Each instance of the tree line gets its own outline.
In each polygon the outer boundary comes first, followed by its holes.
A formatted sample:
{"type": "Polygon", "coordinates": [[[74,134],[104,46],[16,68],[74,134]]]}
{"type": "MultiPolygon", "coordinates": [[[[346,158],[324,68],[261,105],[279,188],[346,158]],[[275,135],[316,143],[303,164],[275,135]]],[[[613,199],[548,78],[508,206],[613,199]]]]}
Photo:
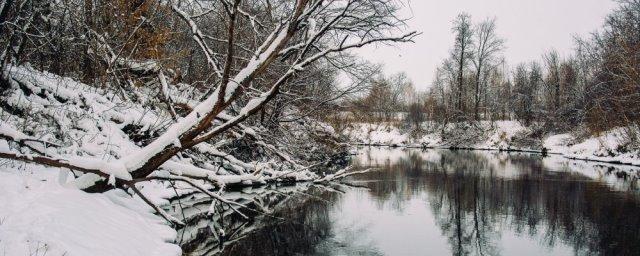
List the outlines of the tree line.
{"type": "Polygon", "coordinates": [[[492,18],[473,25],[469,14],[460,14],[454,22],[455,43],[450,55],[438,69],[432,86],[427,93],[425,108],[428,116],[443,123],[465,121],[517,119],[526,125],[537,124],[549,130],[566,130],[584,124],[592,131],[597,133],[621,126],[637,125],[639,120],[640,84],[639,75],[640,15],[640,2],[635,0],[623,0],[606,19],[603,28],[586,38],[577,38],[574,52],[563,56],[553,49],[542,56],[542,61],[533,60],[528,63],[519,63],[512,67],[501,56],[506,43],[496,32],[496,21],[492,18]]]}
{"type": "MultiPolygon", "coordinates": [[[[431,121],[441,125],[503,120],[517,120],[528,126],[534,126],[543,132],[567,131],[577,127],[586,127],[593,134],[619,127],[637,127],[640,117],[640,0],[622,0],[606,18],[603,27],[586,38],[576,38],[574,51],[570,53],[560,53],[554,50],[544,53],[541,59],[523,63],[507,63],[503,55],[508,42],[497,33],[497,21],[493,17],[475,23],[469,14],[463,13],[456,17],[452,25],[452,32],[455,37],[449,56],[438,67],[430,87],[417,98],[410,96],[395,106],[394,111],[406,112],[406,122],[418,124],[424,121],[431,121]]],[[[374,80],[368,93],[355,103],[370,102],[367,107],[359,107],[370,110],[376,108],[374,101],[393,108],[384,101],[377,101],[376,98],[393,99],[391,90],[384,95],[379,82],[374,80]]],[[[391,85],[387,88],[402,87],[401,85],[391,85]]]]}

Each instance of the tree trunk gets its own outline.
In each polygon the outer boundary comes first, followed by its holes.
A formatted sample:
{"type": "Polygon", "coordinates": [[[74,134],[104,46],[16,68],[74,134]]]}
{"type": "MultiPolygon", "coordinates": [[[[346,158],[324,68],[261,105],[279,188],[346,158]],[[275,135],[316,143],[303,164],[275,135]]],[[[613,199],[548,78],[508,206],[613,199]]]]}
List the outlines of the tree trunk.
{"type": "Polygon", "coordinates": [[[478,63],[478,68],[476,72],[475,90],[474,119],[479,122],[479,110],[480,94],[479,96],[480,90],[480,79],[482,67],[482,62],[481,59],[478,63]]]}
{"type": "MultiPolygon", "coordinates": [[[[91,57],[88,52],[89,48],[92,46],[89,42],[85,48],[84,56],[83,61],[83,69],[84,77],[83,82],[89,84],[93,84],[95,76],[94,64],[91,57]]],[[[84,0],[84,18],[86,26],[90,29],[94,29],[95,26],[93,20],[94,13],[93,12],[94,7],[93,0],[84,0]]]]}
{"type": "Polygon", "coordinates": [[[459,64],[458,77],[458,109],[462,114],[465,110],[464,109],[463,97],[464,97],[463,89],[464,90],[463,86],[464,58],[465,54],[464,53],[464,43],[461,49],[461,57],[458,64],[459,64]]]}

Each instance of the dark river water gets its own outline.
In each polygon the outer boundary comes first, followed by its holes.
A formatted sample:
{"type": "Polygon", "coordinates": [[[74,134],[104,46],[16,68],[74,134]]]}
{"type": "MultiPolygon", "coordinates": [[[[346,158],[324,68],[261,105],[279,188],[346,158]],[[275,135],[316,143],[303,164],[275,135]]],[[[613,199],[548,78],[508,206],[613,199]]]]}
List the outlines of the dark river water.
{"type": "Polygon", "coordinates": [[[230,214],[217,220],[215,225],[225,230],[224,238],[211,232],[212,221],[207,218],[193,218],[191,226],[182,231],[183,248],[188,255],[517,255],[640,255],[640,199],[637,180],[623,174],[621,170],[637,172],[629,167],[615,167],[579,161],[570,161],[558,156],[545,157],[532,154],[512,154],[483,151],[465,151],[362,148],[352,163],[359,168],[375,167],[376,171],[352,177],[348,185],[334,185],[324,186],[308,184],[287,188],[264,188],[238,192],[238,198],[253,194],[246,200],[269,210],[271,215],[245,219],[230,214]]]}

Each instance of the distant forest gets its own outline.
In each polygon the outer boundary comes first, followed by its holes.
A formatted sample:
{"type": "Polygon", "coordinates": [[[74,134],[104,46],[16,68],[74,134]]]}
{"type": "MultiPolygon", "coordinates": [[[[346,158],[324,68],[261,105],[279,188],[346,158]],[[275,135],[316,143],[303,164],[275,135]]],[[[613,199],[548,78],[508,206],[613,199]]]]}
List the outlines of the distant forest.
{"type": "Polygon", "coordinates": [[[586,38],[576,38],[574,52],[562,53],[552,50],[544,54],[540,59],[525,63],[506,63],[502,54],[509,41],[496,33],[497,20],[488,18],[476,23],[469,14],[462,13],[453,21],[452,32],[456,35],[449,55],[438,68],[434,80],[426,93],[417,93],[404,74],[387,77],[379,76],[371,80],[368,94],[351,102],[350,108],[358,117],[372,121],[383,121],[393,119],[393,112],[404,112],[407,123],[419,124],[424,121],[431,121],[442,125],[465,122],[508,120],[516,120],[545,132],[566,131],[576,127],[583,127],[594,134],[617,127],[637,127],[640,117],[640,1],[634,0],[619,1],[614,11],[605,18],[603,27],[586,38]]]}

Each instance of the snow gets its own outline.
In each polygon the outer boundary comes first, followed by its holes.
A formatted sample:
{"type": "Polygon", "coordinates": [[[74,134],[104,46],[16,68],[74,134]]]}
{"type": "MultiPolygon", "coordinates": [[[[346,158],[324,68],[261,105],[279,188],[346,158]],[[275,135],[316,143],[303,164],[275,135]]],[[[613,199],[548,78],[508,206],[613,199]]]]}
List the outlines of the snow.
{"type": "Polygon", "coordinates": [[[127,67],[135,71],[142,72],[154,72],[160,69],[156,61],[150,60],[146,61],[142,61],[142,62],[129,59],[120,58],[116,58],[119,65],[127,67]]]}
{"type": "Polygon", "coordinates": [[[264,94],[260,96],[261,97],[251,99],[240,111],[239,116],[245,116],[251,111],[258,107],[266,101],[268,94],[264,94]]]}
{"type": "Polygon", "coordinates": [[[66,158],[65,157],[65,161],[73,162],[74,165],[87,169],[98,170],[104,173],[115,177],[120,179],[127,180],[131,180],[132,178],[131,174],[127,170],[124,165],[120,164],[116,162],[111,163],[96,159],[87,158],[83,157],[70,156],[66,158]]]}
{"type": "Polygon", "coordinates": [[[312,18],[309,18],[308,21],[309,26],[308,30],[310,35],[316,35],[317,33],[317,23],[316,19],[312,18]]]}
{"type": "Polygon", "coordinates": [[[567,145],[573,140],[573,136],[569,134],[556,134],[558,135],[553,135],[549,136],[544,140],[543,145],[544,147],[548,149],[550,153],[556,153],[563,154],[567,153],[567,149],[568,149],[567,145]]]}
{"type": "Polygon", "coordinates": [[[165,98],[166,99],[170,99],[171,97],[169,93],[169,88],[167,80],[164,74],[165,73],[160,72],[159,74],[158,72],[158,77],[161,84],[161,87],[163,95],[165,98]]]}
{"type": "MultiPolygon", "coordinates": [[[[265,42],[266,45],[262,45],[255,53],[255,57],[251,59],[243,69],[238,72],[234,78],[227,85],[224,97],[224,101],[229,101],[233,95],[239,87],[247,78],[252,76],[261,66],[265,64],[268,59],[272,56],[277,53],[278,48],[282,46],[287,40],[288,30],[285,25],[278,31],[274,31],[274,33],[277,33],[273,41],[267,39],[265,42]]],[[[270,38],[274,35],[272,34],[270,38]]]]}
{"type": "Polygon", "coordinates": [[[18,131],[14,129],[8,125],[4,123],[0,123],[0,135],[3,135],[14,139],[15,140],[19,141],[22,140],[29,139],[29,137],[18,131]]]}
{"type": "Polygon", "coordinates": [[[26,171],[18,173],[4,167],[0,168],[0,241],[0,251],[5,255],[45,255],[49,256],[66,255],[94,255],[98,256],[127,255],[145,255],[162,256],[181,255],[181,249],[173,243],[177,233],[165,224],[161,218],[151,214],[151,209],[138,199],[134,199],[120,191],[114,191],[103,194],[88,194],[77,189],[63,187],[58,181],[58,170],[27,165],[32,173],[26,171]]]}

